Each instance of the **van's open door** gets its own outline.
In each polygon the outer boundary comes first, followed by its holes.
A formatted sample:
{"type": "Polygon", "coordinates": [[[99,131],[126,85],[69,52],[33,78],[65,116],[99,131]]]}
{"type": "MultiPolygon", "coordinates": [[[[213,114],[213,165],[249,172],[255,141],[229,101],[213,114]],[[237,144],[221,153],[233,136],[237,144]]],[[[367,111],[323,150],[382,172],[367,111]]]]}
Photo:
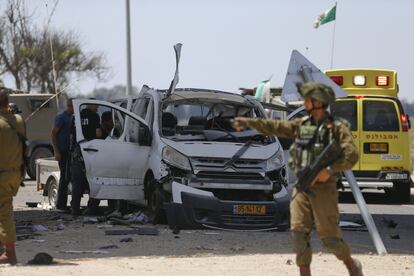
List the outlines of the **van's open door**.
{"type": "Polygon", "coordinates": [[[77,141],[80,147],[85,164],[86,174],[90,188],[90,195],[95,198],[104,199],[142,200],[144,197],[144,175],[147,164],[151,141],[151,134],[149,129],[144,120],[135,114],[115,104],[103,101],[93,100],[73,100],[77,141]],[[98,114],[104,112],[110,112],[112,117],[114,127],[105,139],[94,139],[89,141],[84,138],[80,118],[81,110],[88,105],[99,105],[98,114]]]}

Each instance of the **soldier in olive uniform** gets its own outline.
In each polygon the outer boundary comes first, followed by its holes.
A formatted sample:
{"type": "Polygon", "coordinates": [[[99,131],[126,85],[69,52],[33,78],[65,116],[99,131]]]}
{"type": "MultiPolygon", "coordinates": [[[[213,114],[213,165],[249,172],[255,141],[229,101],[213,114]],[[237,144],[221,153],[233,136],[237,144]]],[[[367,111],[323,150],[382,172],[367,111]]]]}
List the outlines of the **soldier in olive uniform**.
{"type": "Polygon", "coordinates": [[[23,162],[23,143],[18,134],[25,136],[25,127],[22,118],[18,115],[14,115],[10,112],[7,89],[0,87],[0,143],[1,147],[0,156],[0,242],[5,251],[0,257],[0,264],[8,263],[13,264],[17,262],[15,250],[15,246],[16,236],[12,201],[18,190],[22,179],[22,174],[21,169],[23,162]]]}
{"type": "Polygon", "coordinates": [[[296,254],[296,262],[300,270],[300,275],[311,275],[310,267],[312,256],[312,251],[310,243],[310,235],[314,225],[318,235],[325,247],[346,265],[350,275],[362,275],[362,267],[360,262],[352,258],[349,246],[343,239],[339,225],[339,217],[337,181],[341,176],[342,171],[351,169],[356,163],[358,159],[358,153],[346,121],[332,117],[327,110],[328,106],[335,101],[335,95],[331,87],[322,84],[310,82],[305,84],[300,88],[300,92],[304,98],[304,106],[309,116],[289,121],[254,119],[239,117],[235,119],[235,128],[243,129],[249,127],[255,128],[264,134],[295,139],[290,151],[289,166],[296,172],[304,166],[311,164],[316,156],[334,139],[339,143],[342,150],[342,157],[336,161],[329,167],[322,170],[314,180],[311,186],[311,193],[300,192],[294,188],[290,206],[292,239],[294,250],[296,254]]]}

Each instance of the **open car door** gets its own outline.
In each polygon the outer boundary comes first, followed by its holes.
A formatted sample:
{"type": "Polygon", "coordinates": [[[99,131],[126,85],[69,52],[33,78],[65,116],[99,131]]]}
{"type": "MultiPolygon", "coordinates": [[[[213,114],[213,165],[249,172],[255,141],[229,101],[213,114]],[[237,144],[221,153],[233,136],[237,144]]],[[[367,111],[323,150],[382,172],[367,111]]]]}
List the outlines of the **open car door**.
{"type": "Polygon", "coordinates": [[[123,108],[118,105],[103,101],[93,100],[73,100],[77,142],[80,146],[85,165],[86,173],[90,188],[90,195],[95,198],[106,199],[143,200],[144,196],[144,175],[147,165],[151,142],[152,135],[144,120],[135,114],[123,108]],[[98,109],[97,113],[100,115],[104,112],[110,112],[113,124],[113,128],[105,139],[100,139],[86,140],[82,131],[81,120],[81,111],[89,105],[97,105],[98,109]]]}

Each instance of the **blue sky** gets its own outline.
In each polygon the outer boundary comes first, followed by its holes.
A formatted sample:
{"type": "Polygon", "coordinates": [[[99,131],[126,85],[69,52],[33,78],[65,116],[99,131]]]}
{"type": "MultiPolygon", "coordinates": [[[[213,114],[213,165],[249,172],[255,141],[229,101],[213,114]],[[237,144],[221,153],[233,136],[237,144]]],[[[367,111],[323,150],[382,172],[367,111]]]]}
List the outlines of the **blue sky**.
{"type": "MultiPolygon", "coordinates": [[[[317,16],[334,5],[336,1],[318,0],[293,0],[287,1],[263,0],[131,0],[132,48],[133,84],[140,87],[144,84],[159,88],[168,87],[174,72],[174,54],[172,46],[179,41],[183,43],[179,87],[200,87],[236,91],[240,87],[253,87],[272,74],[272,86],[283,86],[291,51],[297,49],[322,70],[329,69],[331,54],[333,23],[326,24],[317,29],[313,29],[313,23],[317,16]]],[[[414,1],[406,0],[387,1],[383,0],[348,0],[338,1],[334,61],[334,68],[347,68],[354,67],[396,69],[399,73],[400,97],[414,101],[413,65],[414,61],[414,42],[412,35],[414,1]]],[[[52,20],[53,27],[57,29],[72,30],[78,33],[87,50],[97,50],[106,54],[107,62],[112,69],[108,82],[99,82],[89,79],[75,82],[71,88],[74,93],[87,92],[96,87],[108,87],[126,82],[125,31],[125,0],[60,0],[52,20]]],[[[27,10],[36,9],[38,23],[47,22],[46,2],[52,7],[54,0],[26,0],[27,10]]]]}

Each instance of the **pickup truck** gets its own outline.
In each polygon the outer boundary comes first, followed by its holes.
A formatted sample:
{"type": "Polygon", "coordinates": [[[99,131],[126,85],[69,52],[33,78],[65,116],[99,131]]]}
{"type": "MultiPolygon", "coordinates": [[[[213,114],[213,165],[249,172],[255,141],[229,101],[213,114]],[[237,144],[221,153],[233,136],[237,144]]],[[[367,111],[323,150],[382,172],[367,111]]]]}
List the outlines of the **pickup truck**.
{"type": "Polygon", "coordinates": [[[37,191],[43,191],[43,196],[48,197],[46,202],[51,208],[55,208],[56,204],[58,186],[60,177],[60,173],[58,163],[53,157],[49,158],[45,158],[37,159],[35,165],[36,163],[36,183],[37,191]]]}

